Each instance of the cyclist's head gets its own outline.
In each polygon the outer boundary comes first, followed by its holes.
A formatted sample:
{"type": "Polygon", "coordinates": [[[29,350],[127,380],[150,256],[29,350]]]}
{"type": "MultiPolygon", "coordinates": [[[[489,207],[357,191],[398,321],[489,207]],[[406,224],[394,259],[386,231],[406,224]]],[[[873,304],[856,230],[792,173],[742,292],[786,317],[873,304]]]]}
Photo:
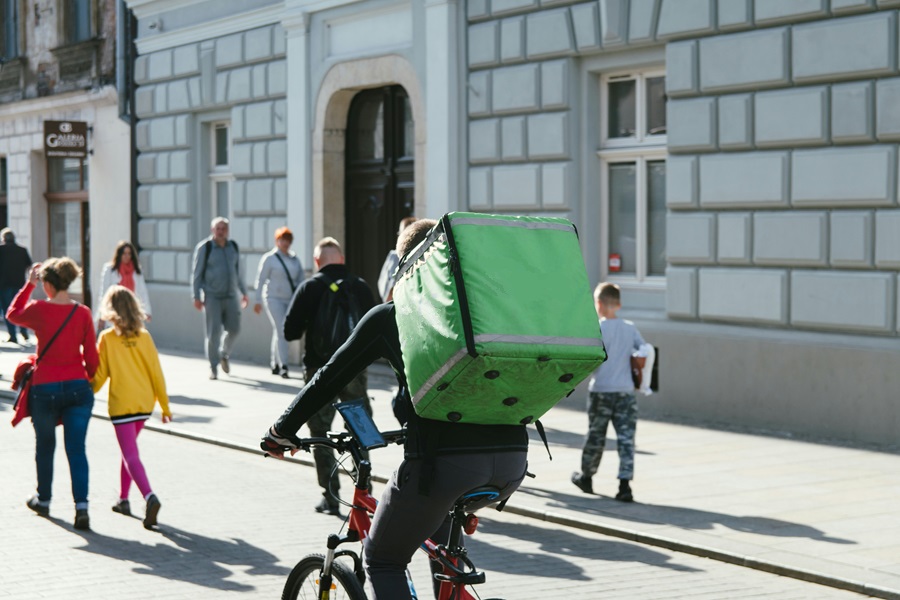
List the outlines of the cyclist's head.
{"type": "Polygon", "coordinates": [[[419,244],[426,237],[428,233],[438,222],[433,219],[419,219],[406,227],[400,234],[397,242],[396,249],[397,254],[402,257],[419,244]]]}

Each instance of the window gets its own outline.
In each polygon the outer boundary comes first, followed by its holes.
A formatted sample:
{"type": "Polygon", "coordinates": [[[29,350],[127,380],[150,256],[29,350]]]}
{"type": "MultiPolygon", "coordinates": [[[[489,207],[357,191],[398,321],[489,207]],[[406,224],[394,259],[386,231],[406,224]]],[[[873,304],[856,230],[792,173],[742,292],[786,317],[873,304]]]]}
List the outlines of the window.
{"type": "Polygon", "coordinates": [[[0,198],[5,199],[8,193],[8,172],[7,157],[0,157],[0,198]]]}
{"type": "Polygon", "coordinates": [[[0,58],[7,60],[19,56],[19,19],[18,21],[19,0],[0,0],[0,58]]]}
{"type": "Polygon", "coordinates": [[[598,155],[601,165],[601,200],[606,222],[601,229],[607,242],[603,250],[604,278],[624,282],[651,282],[664,276],[666,267],[665,246],[666,111],[665,78],[662,72],[639,72],[606,76],[601,79],[601,137],[598,155]]]}
{"type": "Polygon", "coordinates": [[[75,43],[85,41],[92,38],[92,25],[91,0],[64,0],[65,4],[65,38],[68,43],[75,43]]]}
{"type": "MultiPolygon", "coordinates": [[[[89,240],[88,165],[81,158],[47,158],[47,192],[45,196],[48,202],[49,232],[49,256],[68,256],[87,272],[89,270],[87,249],[89,240]]],[[[69,291],[86,302],[90,302],[90,293],[81,277],[70,286],[69,291]]]]}
{"type": "Polygon", "coordinates": [[[231,217],[230,187],[233,177],[230,165],[230,149],[231,141],[229,123],[212,123],[210,127],[211,134],[210,147],[211,151],[210,172],[211,208],[213,216],[231,217]]]}

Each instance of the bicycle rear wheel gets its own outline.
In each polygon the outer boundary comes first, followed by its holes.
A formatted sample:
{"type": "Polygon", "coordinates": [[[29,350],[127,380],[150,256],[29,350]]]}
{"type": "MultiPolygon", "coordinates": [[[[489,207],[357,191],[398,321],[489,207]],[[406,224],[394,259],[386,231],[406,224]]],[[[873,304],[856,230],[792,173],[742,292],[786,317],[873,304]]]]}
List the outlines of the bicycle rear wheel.
{"type": "MultiPolygon", "coordinates": [[[[304,558],[294,567],[289,575],[282,594],[282,600],[317,600],[320,596],[319,589],[321,572],[324,566],[324,556],[320,554],[313,554],[304,558]]],[[[366,595],[361,584],[355,574],[343,564],[336,561],[332,562],[332,581],[329,600],[366,600],[366,595]]]]}

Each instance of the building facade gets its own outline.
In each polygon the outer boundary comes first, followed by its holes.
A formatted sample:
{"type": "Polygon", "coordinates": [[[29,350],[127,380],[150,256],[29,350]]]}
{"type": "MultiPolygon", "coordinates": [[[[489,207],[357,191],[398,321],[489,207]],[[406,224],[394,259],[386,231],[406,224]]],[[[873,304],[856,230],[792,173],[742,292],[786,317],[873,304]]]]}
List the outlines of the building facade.
{"type": "Polygon", "coordinates": [[[1,0],[0,5],[0,193],[0,226],[10,226],[35,260],[64,255],[72,257],[85,269],[86,277],[74,283],[71,291],[80,299],[92,303],[91,289],[98,285],[103,262],[108,261],[117,240],[130,238],[131,209],[130,196],[130,126],[120,118],[120,96],[117,90],[117,3],[113,0],[46,1],[34,4],[18,0],[1,0]],[[53,141],[62,135],[77,146],[62,147],[53,141]],[[62,133],[50,134],[52,127],[62,127],[62,133]]]}
{"type": "MultiPolygon", "coordinates": [[[[659,394],[640,400],[646,413],[840,439],[894,445],[900,430],[898,390],[900,226],[897,143],[900,138],[898,35],[900,0],[353,0],[127,0],[138,19],[136,82],[139,241],[155,301],[171,308],[171,319],[152,324],[168,344],[200,349],[203,324],[188,300],[191,252],[217,213],[232,218],[232,236],[242,246],[248,283],[277,226],[287,224],[296,234],[294,247],[309,270],[313,243],[326,234],[344,243],[351,268],[369,278],[392,242],[397,219],[408,214],[436,217],[450,210],[563,216],[577,224],[591,281],[615,280],[623,289],[624,312],[659,349],[659,394]]],[[[247,313],[240,354],[265,361],[269,328],[264,318],[247,313]]]]}
{"type": "MultiPolygon", "coordinates": [[[[137,202],[139,240],[154,302],[168,306],[171,318],[153,321],[154,333],[167,344],[198,350],[202,347],[202,316],[191,307],[189,283],[193,248],[209,233],[210,219],[220,215],[231,219],[231,237],[240,245],[246,282],[253,283],[259,258],[274,245],[273,231],[285,224],[295,233],[294,249],[311,272],[313,244],[328,234],[342,242],[352,269],[373,284],[402,217],[441,213],[460,207],[463,159],[458,131],[464,112],[462,49],[457,42],[465,31],[457,2],[258,0],[252,2],[127,0],[138,21],[135,106],[137,113],[137,202]]],[[[265,361],[271,328],[265,316],[246,311],[235,356],[265,361]]]]}

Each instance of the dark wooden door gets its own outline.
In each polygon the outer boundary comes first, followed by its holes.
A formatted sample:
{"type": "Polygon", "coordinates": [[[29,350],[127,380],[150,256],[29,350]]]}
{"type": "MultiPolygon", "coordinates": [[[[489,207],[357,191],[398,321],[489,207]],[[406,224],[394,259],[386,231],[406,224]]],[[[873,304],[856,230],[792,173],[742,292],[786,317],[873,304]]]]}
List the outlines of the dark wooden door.
{"type": "Polygon", "coordinates": [[[377,278],[388,251],[396,245],[396,234],[400,220],[414,214],[414,126],[407,93],[400,85],[362,91],[354,97],[349,110],[347,131],[345,205],[346,224],[345,254],[349,269],[370,283],[377,300],[377,278]]]}

